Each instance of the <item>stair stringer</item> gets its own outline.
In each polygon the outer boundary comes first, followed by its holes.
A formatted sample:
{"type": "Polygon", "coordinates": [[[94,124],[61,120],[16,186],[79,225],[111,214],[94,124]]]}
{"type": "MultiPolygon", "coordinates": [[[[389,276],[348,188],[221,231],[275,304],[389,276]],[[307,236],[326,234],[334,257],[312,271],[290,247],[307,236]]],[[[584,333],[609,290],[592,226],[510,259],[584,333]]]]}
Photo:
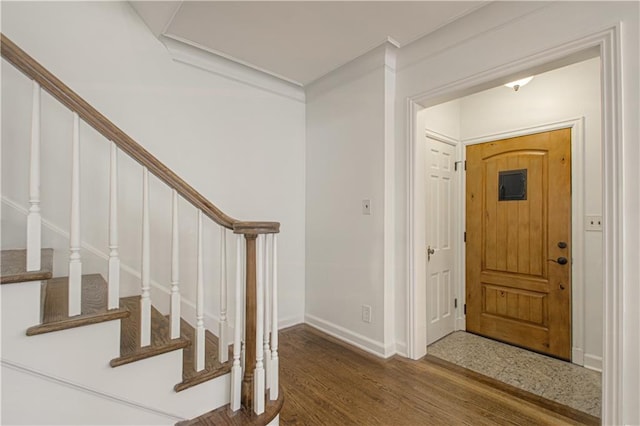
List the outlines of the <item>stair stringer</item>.
{"type": "Polygon", "coordinates": [[[0,417],[0,424],[32,425],[43,424],[85,425],[99,423],[105,423],[117,425],[173,425],[182,418],[166,413],[161,413],[156,410],[141,406],[119,398],[101,393],[84,387],[3,361],[1,366],[2,388],[6,391],[2,393],[2,410],[0,417]]]}
{"type": "MultiPolygon", "coordinates": [[[[120,332],[120,321],[110,321],[34,336],[25,336],[27,327],[40,323],[40,282],[31,282],[0,286],[0,294],[2,301],[2,359],[42,375],[70,382],[78,386],[108,396],[112,395],[136,405],[148,407],[181,418],[188,419],[229,403],[229,374],[225,375],[178,393],[173,390],[173,386],[182,380],[182,350],[177,350],[114,368],[109,366],[109,361],[119,356],[120,332]]],[[[30,398],[28,392],[25,397],[30,398]]]]}

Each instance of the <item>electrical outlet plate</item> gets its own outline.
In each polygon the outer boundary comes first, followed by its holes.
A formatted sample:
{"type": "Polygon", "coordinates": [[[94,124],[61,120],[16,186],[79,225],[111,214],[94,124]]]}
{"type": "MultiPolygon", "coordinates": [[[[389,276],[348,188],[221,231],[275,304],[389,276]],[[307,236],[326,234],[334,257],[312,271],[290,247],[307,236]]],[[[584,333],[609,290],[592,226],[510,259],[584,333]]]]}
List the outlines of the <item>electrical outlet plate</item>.
{"type": "Polygon", "coordinates": [[[587,215],[585,218],[585,230],[588,231],[602,231],[603,222],[602,217],[603,216],[597,215],[587,215]]]}
{"type": "Polygon", "coordinates": [[[367,305],[362,305],[362,321],[367,323],[371,323],[372,318],[371,313],[371,306],[367,305]]]}

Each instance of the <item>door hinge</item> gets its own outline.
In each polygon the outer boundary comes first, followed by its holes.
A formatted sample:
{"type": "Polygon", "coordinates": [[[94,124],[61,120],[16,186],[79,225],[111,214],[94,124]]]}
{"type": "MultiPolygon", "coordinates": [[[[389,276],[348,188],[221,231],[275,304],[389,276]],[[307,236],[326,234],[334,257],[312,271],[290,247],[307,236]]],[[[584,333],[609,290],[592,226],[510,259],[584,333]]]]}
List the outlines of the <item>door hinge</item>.
{"type": "Polygon", "coordinates": [[[457,172],[458,170],[458,164],[462,164],[462,165],[464,168],[464,170],[467,170],[467,160],[462,161],[461,159],[460,161],[453,162],[453,170],[457,172]]]}
{"type": "Polygon", "coordinates": [[[465,242],[466,244],[467,236],[466,230],[463,235],[463,242],[465,242]]]}
{"type": "Polygon", "coordinates": [[[464,315],[466,315],[467,311],[466,306],[467,306],[465,302],[463,309],[464,315]]]}
{"type": "Polygon", "coordinates": [[[458,303],[457,298],[455,298],[454,301],[454,309],[457,309],[458,303]]]}
{"type": "Polygon", "coordinates": [[[454,162],[454,171],[457,171],[458,169],[458,164],[462,164],[464,168],[465,171],[466,169],[466,160],[462,161],[458,161],[454,162]]]}

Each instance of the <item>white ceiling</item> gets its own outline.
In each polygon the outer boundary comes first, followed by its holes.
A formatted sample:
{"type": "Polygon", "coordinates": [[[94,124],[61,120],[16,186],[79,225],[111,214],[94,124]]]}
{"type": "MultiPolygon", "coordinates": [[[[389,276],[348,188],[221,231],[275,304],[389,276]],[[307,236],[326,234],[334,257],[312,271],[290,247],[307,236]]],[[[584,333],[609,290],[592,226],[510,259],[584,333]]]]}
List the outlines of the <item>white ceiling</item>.
{"type": "Polygon", "coordinates": [[[156,36],[164,35],[176,39],[299,85],[305,85],[389,40],[401,47],[487,4],[487,1],[288,1],[281,2],[263,1],[204,1],[162,2],[131,1],[132,5],[156,36]]]}

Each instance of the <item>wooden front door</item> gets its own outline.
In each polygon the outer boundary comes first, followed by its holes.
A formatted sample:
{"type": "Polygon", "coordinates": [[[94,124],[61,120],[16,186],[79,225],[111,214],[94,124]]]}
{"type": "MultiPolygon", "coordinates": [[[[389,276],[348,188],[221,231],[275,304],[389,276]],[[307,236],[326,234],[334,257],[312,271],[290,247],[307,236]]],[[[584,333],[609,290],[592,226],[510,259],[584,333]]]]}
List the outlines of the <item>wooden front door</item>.
{"type": "Polygon", "coordinates": [[[469,146],[466,150],[467,159],[466,182],[466,327],[468,331],[568,360],[571,355],[571,151],[571,129],[553,131],[469,146]]]}

